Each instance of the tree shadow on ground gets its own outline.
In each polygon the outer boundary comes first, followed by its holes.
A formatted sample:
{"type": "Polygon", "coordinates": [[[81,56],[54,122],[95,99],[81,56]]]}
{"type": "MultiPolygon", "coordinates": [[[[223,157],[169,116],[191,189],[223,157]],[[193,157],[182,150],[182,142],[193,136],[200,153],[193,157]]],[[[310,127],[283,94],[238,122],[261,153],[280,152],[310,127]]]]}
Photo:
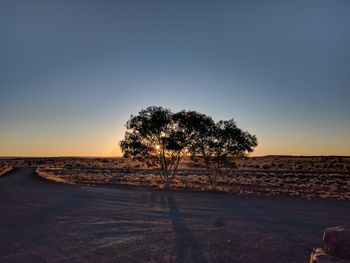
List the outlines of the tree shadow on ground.
{"type": "Polygon", "coordinates": [[[185,221],[182,215],[177,206],[176,202],[171,194],[167,194],[166,196],[168,204],[169,212],[171,221],[176,237],[176,262],[207,262],[200,249],[200,246],[192,234],[185,221]]]}

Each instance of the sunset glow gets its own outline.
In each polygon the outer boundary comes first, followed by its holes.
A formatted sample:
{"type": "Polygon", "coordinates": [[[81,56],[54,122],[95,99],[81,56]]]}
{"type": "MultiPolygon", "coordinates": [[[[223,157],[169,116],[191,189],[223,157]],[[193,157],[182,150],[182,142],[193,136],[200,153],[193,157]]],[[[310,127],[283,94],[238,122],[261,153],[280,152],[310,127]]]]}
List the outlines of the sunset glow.
{"type": "Polygon", "coordinates": [[[349,225],[350,211],[350,0],[310,0],[304,1],[262,0],[103,0],[40,0],[30,1],[0,0],[0,175],[1,199],[0,220],[0,262],[115,262],[182,263],[225,262],[275,263],[350,261],[350,231],[349,225]]]}
{"type": "Polygon", "coordinates": [[[174,110],[194,110],[208,114],[215,120],[234,118],[239,127],[257,136],[259,144],[252,156],[275,154],[308,155],[350,155],[350,105],[348,101],[350,94],[350,62],[349,3],[345,1],[313,1],[306,3],[291,1],[285,4],[277,2],[262,3],[255,0],[255,8],[244,2],[217,5],[215,1],[203,3],[200,7],[195,2],[157,3],[151,1],[147,7],[126,2],[110,2],[103,4],[97,1],[89,3],[50,2],[17,4],[14,0],[0,3],[0,10],[1,34],[0,87],[1,91],[0,116],[0,156],[121,156],[118,143],[124,136],[126,122],[131,115],[151,105],[168,107],[174,110]],[[57,10],[65,10],[60,17],[57,10]],[[78,3],[83,4],[84,8],[77,8],[78,3]]]}

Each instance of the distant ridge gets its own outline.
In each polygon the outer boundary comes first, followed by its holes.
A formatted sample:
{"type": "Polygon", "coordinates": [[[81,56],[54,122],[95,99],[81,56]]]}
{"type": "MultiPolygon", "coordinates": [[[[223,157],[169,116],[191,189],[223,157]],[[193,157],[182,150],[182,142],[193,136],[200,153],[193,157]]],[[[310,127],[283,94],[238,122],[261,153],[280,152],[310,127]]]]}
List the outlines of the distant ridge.
{"type": "Polygon", "coordinates": [[[350,156],[343,155],[345,156],[339,155],[266,155],[264,156],[253,156],[250,158],[350,158],[350,156]]]}
{"type": "Polygon", "coordinates": [[[111,159],[121,158],[121,156],[111,156],[107,157],[99,156],[47,156],[43,157],[37,156],[0,156],[0,159],[62,159],[66,158],[73,159],[101,159],[99,158],[104,159],[106,158],[111,159]]]}
{"type": "MultiPolygon", "coordinates": [[[[28,156],[30,157],[22,156],[0,156],[0,159],[66,159],[64,158],[73,159],[115,159],[122,158],[122,156],[48,156],[44,157],[36,156],[28,156]]],[[[350,158],[350,156],[334,155],[266,155],[262,156],[250,156],[247,158],[350,158]]]]}

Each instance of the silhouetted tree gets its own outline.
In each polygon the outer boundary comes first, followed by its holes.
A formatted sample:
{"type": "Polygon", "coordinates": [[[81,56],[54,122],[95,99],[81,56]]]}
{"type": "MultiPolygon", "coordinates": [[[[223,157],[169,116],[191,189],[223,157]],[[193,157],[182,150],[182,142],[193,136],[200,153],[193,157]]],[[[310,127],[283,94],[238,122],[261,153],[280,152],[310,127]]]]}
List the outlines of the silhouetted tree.
{"type": "Polygon", "coordinates": [[[161,107],[148,107],[147,109],[141,110],[137,116],[132,116],[127,123],[125,137],[120,143],[124,157],[143,162],[149,167],[159,169],[164,186],[168,189],[177,173],[180,161],[183,156],[188,155],[194,160],[199,161],[207,169],[208,178],[211,186],[215,188],[218,177],[223,175],[223,170],[234,166],[234,159],[245,155],[252,152],[257,143],[256,137],[239,129],[233,120],[214,122],[210,116],[193,111],[182,111],[174,114],[169,109],[165,109],[161,107]]]}
{"type": "Polygon", "coordinates": [[[180,160],[185,153],[186,144],[188,140],[177,124],[173,114],[169,109],[165,109],[161,107],[149,107],[146,109],[141,110],[137,116],[132,116],[126,125],[127,129],[124,140],[121,141],[120,144],[124,157],[143,162],[148,166],[159,170],[163,182],[166,188],[169,188],[177,172],[180,160]]]}
{"type": "Polygon", "coordinates": [[[235,159],[238,157],[242,157],[252,152],[257,145],[257,141],[256,136],[250,134],[238,128],[236,124],[233,120],[224,121],[220,121],[216,124],[208,119],[205,118],[205,125],[197,130],[197,135],[190,148],[190,155],[193,160],[201,161],[207,170],[209,182],[212,188],[216,187],[218,177],[224,175],[224,170],[228,168],[235,168],[235,159]]]}

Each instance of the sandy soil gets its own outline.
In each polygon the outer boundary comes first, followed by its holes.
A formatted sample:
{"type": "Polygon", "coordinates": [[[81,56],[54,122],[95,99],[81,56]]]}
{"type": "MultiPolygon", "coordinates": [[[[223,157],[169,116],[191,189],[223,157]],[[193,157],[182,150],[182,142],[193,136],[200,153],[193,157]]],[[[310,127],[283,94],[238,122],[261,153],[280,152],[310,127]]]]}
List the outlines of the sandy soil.
{"type": "Polygon", "coordinates": [[[312,200],[283,197],[231,196],[225,194],[141,189],[133,187],[95,187],[57,184],[40,178],[35,173],[33,168],[14,169],[15,170],[0,178],[1,195],[0,218],[0,262],[163,262],[308,262],[311,249],[321,245],[321,239],[324,228],[337,225],[347,225],[350,221],[350,201],[326,200],[312,200]]]}

